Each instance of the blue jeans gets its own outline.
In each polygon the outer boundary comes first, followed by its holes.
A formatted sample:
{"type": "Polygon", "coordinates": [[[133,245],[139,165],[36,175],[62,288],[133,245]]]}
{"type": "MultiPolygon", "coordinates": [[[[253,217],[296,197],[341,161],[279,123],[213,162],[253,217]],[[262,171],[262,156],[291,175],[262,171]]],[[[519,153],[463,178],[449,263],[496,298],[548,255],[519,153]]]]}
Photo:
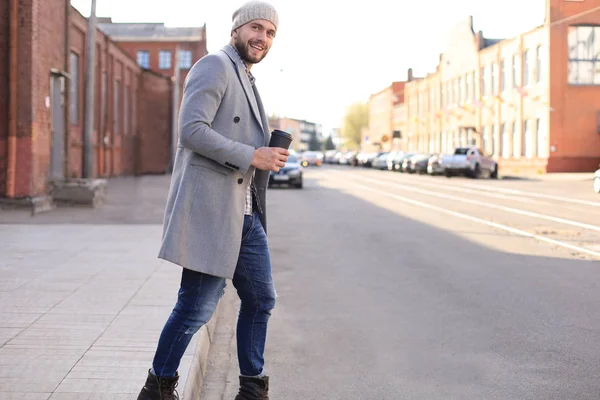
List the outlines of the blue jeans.
{"type": "MultiPolygon", "coordinates": [[[[263,371],[265,346],[268,320],[275,305],[276,294],[272,277],[271,264],[267,238],[258,214],[244,216],[241,248],[234,276],[232,281],[241,301],[237,326],[237,346],[240,374],[246,376],[260,375],[263,371]]],[[[189,270],[183,269],[180,288],[177,302],[162,331],[153,363],[153,368],[156,375],[170,377],[175,376],[182,357],[193,335],[212,317],[226,286],[226,279],[189,270]]]]}

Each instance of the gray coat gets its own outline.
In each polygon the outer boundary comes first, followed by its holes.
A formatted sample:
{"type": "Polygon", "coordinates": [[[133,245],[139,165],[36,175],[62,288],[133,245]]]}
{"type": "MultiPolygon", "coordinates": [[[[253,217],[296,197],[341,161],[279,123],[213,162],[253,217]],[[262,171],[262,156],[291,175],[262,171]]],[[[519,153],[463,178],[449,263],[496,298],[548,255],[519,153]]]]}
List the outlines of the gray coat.
{"type": "MultiPolygon", "coordinates": [[[[234,274],[240,249],[244,215],[246,191],[255,169],[251,164],[255,148],[268,145],[270,138],[268,122],[259,94],[251,84],[241,60],[235,50],[229,44],[220,51],[205,56],[192,67],[185,81],[179,120],[180,135],[165,213],[162,242],[158,257],[188,269],[230,279],[234,274]]],[[[266,191],[269,175],[268,171],[256,170],[255,183],[263,212],[261,219],[266,231],[266,191]]]]}

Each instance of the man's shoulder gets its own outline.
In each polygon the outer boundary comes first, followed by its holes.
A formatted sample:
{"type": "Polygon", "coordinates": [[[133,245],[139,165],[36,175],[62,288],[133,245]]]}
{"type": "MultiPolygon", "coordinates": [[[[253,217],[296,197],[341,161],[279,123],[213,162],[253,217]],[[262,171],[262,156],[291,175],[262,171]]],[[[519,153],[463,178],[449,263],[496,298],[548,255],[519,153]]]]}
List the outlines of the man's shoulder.
{"type": "Polygon", "coordinates": [[[232,64],[229,58],[223,51],[220,50],[215,52],[210,53],[201,58],[196,64],[200,68],[204,68],[219,69],[226,70],[229,65],[227,64],[232,64]]]}
{"type": "Polygon", "coordinates": [[[186,78],[186,82],[193,81],[204,81],[204,78],[211,77],[211,81],[220,81],[224,82],[230,79],[234,70],[233,65],[227,56],[221,51],[210,53],[206,55],[196,62],[190,70],[186,78]]]}

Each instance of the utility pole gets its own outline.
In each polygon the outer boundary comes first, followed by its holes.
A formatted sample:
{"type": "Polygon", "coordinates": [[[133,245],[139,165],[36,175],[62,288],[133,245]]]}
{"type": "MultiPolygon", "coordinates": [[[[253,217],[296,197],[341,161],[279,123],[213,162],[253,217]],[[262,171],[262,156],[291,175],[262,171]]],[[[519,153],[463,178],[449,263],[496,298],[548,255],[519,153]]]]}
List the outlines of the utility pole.
{"type": "Polygon", "coordinates": [[[95,158],[94,149],[94,139],[93,134],[94,130],[95,90],[96,39],[96,0],[91,0],[91,13],[88,21],[87,44],[85,83],[84,123],[83,140],[83,178],[91,179],[94,175],[94,162],[95,158]]]}

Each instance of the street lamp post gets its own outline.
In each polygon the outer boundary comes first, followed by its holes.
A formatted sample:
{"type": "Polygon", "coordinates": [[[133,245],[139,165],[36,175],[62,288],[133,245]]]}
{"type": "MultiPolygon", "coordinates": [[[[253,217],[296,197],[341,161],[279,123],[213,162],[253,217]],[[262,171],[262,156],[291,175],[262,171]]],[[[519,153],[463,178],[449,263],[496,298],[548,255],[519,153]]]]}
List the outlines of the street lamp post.
{"type": "Polygon", "coordinates": [[[91,0],[91,11],[88,23],[85,81],[84,124],[83,139],[83,148],[82,177],[88,179],[92,178],[94,174],[94,139],[93,135],[94,127],[95,73],[96,45],[95,41],[96,35],[96,0],[91,0]]]}

